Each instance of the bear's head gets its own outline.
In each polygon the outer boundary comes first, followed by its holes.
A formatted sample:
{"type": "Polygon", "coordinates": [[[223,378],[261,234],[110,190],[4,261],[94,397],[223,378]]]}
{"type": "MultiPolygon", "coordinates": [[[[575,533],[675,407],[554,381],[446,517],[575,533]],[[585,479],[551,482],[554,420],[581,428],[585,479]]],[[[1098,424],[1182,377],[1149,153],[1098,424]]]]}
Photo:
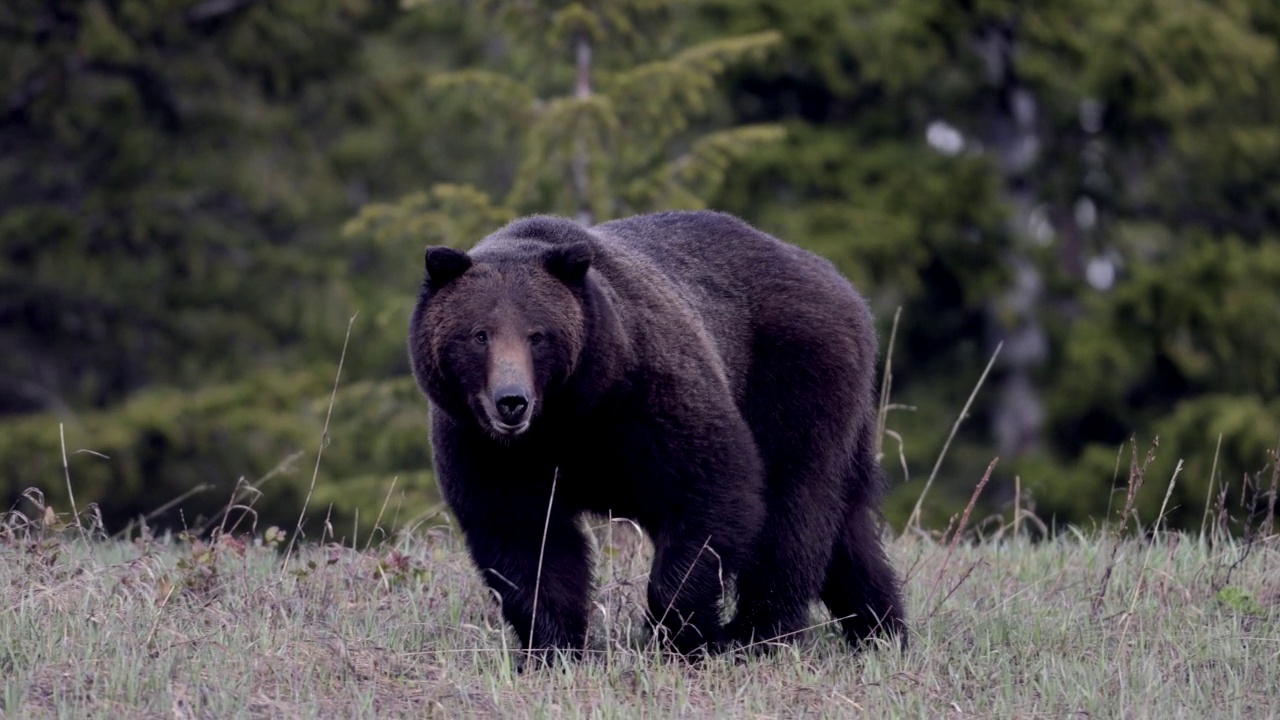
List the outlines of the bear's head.
{"type": "Polygon", "coordinates": [[[469,414],[490,436],[507,443],[524,433],[539,418],[547,397],[568,382],[579,362],[586,340],[583,299],[593,252],[587,241],[558,244],[527,242],[465,253],[444,246],[426,249],[425,278],[410,329],[410,357],[420,389],[451,415],[469,414]]]}

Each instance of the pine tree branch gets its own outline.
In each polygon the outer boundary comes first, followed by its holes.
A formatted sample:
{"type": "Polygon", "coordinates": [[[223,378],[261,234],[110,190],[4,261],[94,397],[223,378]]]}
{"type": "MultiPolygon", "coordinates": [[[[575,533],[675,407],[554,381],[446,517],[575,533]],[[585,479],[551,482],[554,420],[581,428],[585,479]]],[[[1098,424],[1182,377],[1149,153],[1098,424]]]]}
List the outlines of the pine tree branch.
{"type": "Polygon", "coordinates": [[[475,107],[483,107],[489,115],[496,113],[495,104],[502,106],[503,112],[508,111],[522,117],[537,110],[541,104],[530,88],[509,76],[500,73],[476,69],[435,74],[426,81],[428,89],[441,92],[459,91],[464,100],[475,107]]]}
{"type": "Polygon", "coordinates": [[[749,155],[761,146],[781,141],[785,136],[785,129],[773,123],[738,127],[710,133],[699,138],[687,152],[666,164],[651,178],[632,185],[632,192],[664,206],[678,203],[680,207],[701,207],[701,202],[695,199],[709,196],[720,187],[734,162],[749,155]]]}
{"type": "Polygon", "coordinates": [[[199,24],[216,20],[233,13],[259,1],[260,0],[207,0],[187,9],[184,13],[184,18],[191,24],[199,24]]]}
{"type": "Polygon", "coordinates": [[[666,140],[688,127],[693,117],[706,111],[708,100],[716,88],[716,80],[733,65],[760,57],[782,37],[771,31],[704,43],[685,50],[671,58],[641,64],[629,70],[611,75],[603,82],[604,92],[612,98],[637,134],[654,137],[660,141],[666,140]]]}

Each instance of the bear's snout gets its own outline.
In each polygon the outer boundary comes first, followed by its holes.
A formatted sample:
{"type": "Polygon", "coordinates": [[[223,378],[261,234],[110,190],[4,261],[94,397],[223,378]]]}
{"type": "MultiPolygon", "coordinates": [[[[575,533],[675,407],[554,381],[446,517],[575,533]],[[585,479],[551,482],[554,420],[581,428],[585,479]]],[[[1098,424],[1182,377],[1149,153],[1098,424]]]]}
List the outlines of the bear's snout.
{"type": "Polygon", "coordinates": [[[495,393],[494,403],[501,422],[511,428],[516,428],[526,421],[530,404],[527,391],[517,386],[506,386],[498,389],[495,393]]]}
{"type": "Polygon", "coordinates": [[[499,323],[489,344],[489,371],[485,389],[480,397],[491,428],[497,435],[509,437],[519,435],[529,428],[534,416],[537,396],[532,353],[528,343],[523,340],[524,334],[515,330],[516,323],[509,320],[505,323],[499,323]]]}

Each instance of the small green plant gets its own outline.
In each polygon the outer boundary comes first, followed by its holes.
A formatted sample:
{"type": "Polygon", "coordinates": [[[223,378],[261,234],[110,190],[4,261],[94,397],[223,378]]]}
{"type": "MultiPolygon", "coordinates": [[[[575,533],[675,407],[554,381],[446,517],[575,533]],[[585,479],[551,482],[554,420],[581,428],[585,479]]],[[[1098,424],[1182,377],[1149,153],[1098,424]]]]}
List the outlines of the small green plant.
{"type": "Polygon", "coordinates": [[[221,555],[228,546],[218,542],[205,542],[184,532],[177,537],[187,549],[186,553],[178,558],[176,565],[179,574],[177,585],[192,597],[207,602],[216,598],[220,592],[221,555]]]}
{"type": "Polygon", "coordinates": [[[378,560],[373,573],[375,578],[389,587],[406,583],[411,580],[423,580],[426,576],[426,570],[410,556],[396,549],[392,548],[378,560]]]}
{"type": "Polygon", "coordinates": [[[0,543],[16,545],[22,549],[21,564],[25,570],[48,569],[55,566],[62,554],[65,541],[64,535],[75,528],[74,524],[67,522],[64,514],[58,513],[52,505],[46,504],[43,493],[34,487],[23,493],[22,497],[34,507],[30,514],[15,509],[0,515],[0,543]]]}
{"type": "Polygon", "coordinates": [[[277,526],[272,525],[264,532],[261,541],[263,546],[267,547],[273,550],[277,549],[287,538],[287,534],[277,526]]]}
{"type": "Polygon", "coordinates": [[[1266,616],[1266,610],[1250,593],[1236,586],[1226,586],[1218,591],[1215,598],[1219,603],[1228,607],[1240,614],[1261,617],[1266,616]]]}

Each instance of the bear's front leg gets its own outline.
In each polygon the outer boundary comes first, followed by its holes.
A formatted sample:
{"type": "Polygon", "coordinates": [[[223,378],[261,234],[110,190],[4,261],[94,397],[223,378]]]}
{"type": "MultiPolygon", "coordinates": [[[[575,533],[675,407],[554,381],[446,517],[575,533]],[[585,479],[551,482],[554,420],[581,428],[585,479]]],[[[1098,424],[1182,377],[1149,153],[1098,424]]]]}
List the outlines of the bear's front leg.
{"type": "Polygon", "coordinates": [[[464,534],[472,559],[487,585],[499,596],[504,617],[516,632],[522,649],[541,651],[555,650],[576,651],[584,647],[589,613],[589,596],[592,582],[589,550],[587,539],[574,521],[576,510],[563,505],[562,495],[552,496],[556,468],[537,453],[526,449],[498,446],[468,426],[456,422],[446,414],[435,409],[432,418],[432,434],[438,483],[464,534]]]}
{"type": "Polygon", "coordinates": [[[697,443],[655,442],[653,448],[694,448],[696,454],[668,453],[647,466],[648,476],[656,486],[648,527],[656,550],[648,590],[649,619],[661,637],[683,655],[704,649],[716,653],[724,644],[721,610],[727,582],[737,575],[764,523],[763,469],[745,426],[731,421],[699,435],[697,443]]]}
{"type": "Polygon", "coordinates": [[[728,577],[721,555],[712,547],[710,534],[698,543],[695,536],[684,536],[666,531],[655,536],[655,554],[647,595],[649,619],[659,639],[679,653],[688,655],[703,649],[712,652],[718,651],[722,643],[721,607],[725,589],[723,583],[728,577]]]}
{"type": "Polygon", "coordinates": [[[531,516],[547,517],[535,510],[536,504],[532,502],[519,513],[493,512],[486,517],[481,528],[464,528],[472,558],[487,584],[500,596],[502,613],[518,636],[522,649],[540,652],[544,658],[550,650],[579,651],[584,647],[588,622],[591,575],[589,548],[585,537],[569,515],[552,510],[543,548],[543,524],[527,522],[531,516]]]}

